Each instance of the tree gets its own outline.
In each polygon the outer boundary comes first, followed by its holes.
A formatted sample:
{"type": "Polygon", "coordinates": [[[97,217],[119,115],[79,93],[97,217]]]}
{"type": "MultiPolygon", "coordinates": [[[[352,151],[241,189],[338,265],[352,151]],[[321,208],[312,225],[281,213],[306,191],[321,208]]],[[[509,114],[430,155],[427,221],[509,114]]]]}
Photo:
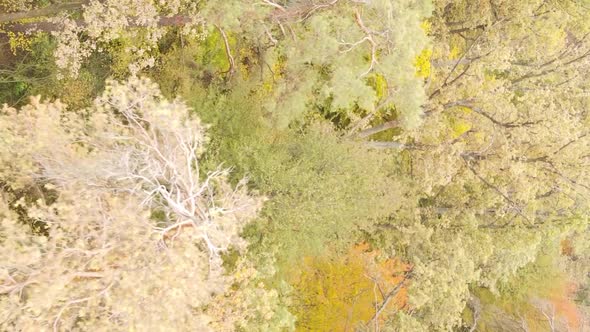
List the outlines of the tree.
{"type": "Polygon", "coordinates": [[[433,148],[423,153],[417,150],[416,155],[426,157],[425,162],[445,159],[446,169],[434,170],[425,165],[419,168],[437,180],[432,185],[445,188],[449,181],[469,177],[481,184],[497,196],[496,200],[486,202],[488,206],[481,208],[495,210],[495,215],[509,215],[534,228],[547,220],[562,220],[583,215],[587,208],[587,196],[590,189],[587,155],[589,117],[586,106],[588,102],[587,85],[576,73],[589,65],[586,38],[588,12],[583,6],[570,3],[561,7],[551,2],[530,1],[511,5],[473,6],[461,3],[438,4],[441,12],[434,24],[442,41],[433,52],[442,55],[433,61],[450,63],[436,69],[430,82],[430,107],[424,128],[414,139],[422,144],[433,148]],[[454,29],[450,21],[460,21],[475,28],[454,29]],[[538,27],[534,34],[530,34],[530,27],[538,27]],[[465,20],[480,20],[475,23],[466,23],[465,20]]]}
{"type": "MultiPolygon", "coordinates": [[[[165,100],[150,80],[134,78],[124,83],[110,82],[104,94],[95,100],[93,107],[79,111],[66,111],[66,106],[58,101],[51,103],[35,98],[20,110],[4,107],[0,119],[0,139],[5,147],[0,153],[0,182],[2,186],[1,227],[1,270],[0,308],[5,318],[0,324],[6,330],[46,329],[140,329],[157,327],[178,329],[207,330],[212,317],[205,307],[215,294],[223,294],[232,283],[232,277],[225,275],[221,255],[231,249],[242,250],[246,243],[239,235],[241,228],[256,215],[262,200],[249,195],[243,181],[233,188],[225,181],[229,170],[221,169],[202,175],[199,159],[206,141],[204,125],[188,113],[188,109],[182,102],[165,100]],[[33,223],[42,224],[41,229],[36,232],[29,228],[33,223]]],[[[258,294],[266,294],[266,288],[258,286],[258,294]]]]}
{"type": "Polygon", "coordinates": [[[329,254],[313,257],[309,256],[303,258],[298,269],[292,271],[291,282],[297,291],[294,295],[292,310],[299,317],[298,328],[308,330],[323,330],[336,329],[345,331],[354,330],[379,330],[386,318],[407,307],[407,284],[411,282],[411,267],[396,259],[378,259],[380,253],[371,249],[368,244],[357,244],[344,255],[333,256],[329,254]]]}
{"type": "Polygon", "coordinates": [[[288,104],[292,110],[287,119],[292,119],[305,110],[307,105],[314,104],[327,108],[340,117],[340,126],[352,123],[354,128],[370,120],[381,107],[395,105],[404,126],[413,128],[419,124],[421,104],[426,100],[422,80],[414,75],[414,60],[426,46],[427,40],[421,26],[422,20],[431,14],[431,1],[327,1],[323,3],[304,1],[283,6],[275,2],[265,1],[274,8],[267,31],[269,48],[263,61],[278,69],[279,80],[273,86],[269,108],[281,110],[288,104]]]}

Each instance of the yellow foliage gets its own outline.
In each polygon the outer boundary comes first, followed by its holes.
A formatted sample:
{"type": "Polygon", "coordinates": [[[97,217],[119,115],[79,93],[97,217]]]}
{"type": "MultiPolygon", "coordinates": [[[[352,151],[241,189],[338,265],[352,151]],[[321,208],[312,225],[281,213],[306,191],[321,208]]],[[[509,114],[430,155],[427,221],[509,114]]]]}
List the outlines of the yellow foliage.
{"type": "Polygon", "coordinates": [[[496,81],[497,78],[494,72],[492,71],[484,71],[484,80],[487,82],[492,82],[496,81]]]}
{"type": "Polygon", "coordinates": [[[450,129],[451,127],[451,137],[453,138],[457,138],[459,137],[471,129],[471,124],[465,120],[460,118],[454,117],[450,117],[448,118],[450,129]]]}
{"type": "Polygon", "coordinates": [[[18,50],[30,51],[33,39],[31,36],[28,36],[23,33],[19,32],[15,33],[10,31],[7,34],[9,38],[9,44],[11,52],[16,55],[18,50]]]}
{"type": "Polygon", "coordinates": [[[286,65],[285,59],[279,57],[272,65],[271,77],[266,77],[262,83],[261,88],[261,92],[264,94],[271,94],[275,87],[275,83],[283,78],[284,78],[284,73],[286,65]]]}
{"type": "Polygon", "coordinates": [[[461,50],[461,48],[457,45],[452,45],[451,50],[450,48],[449,56],[448,56],[450,60],[454,60],[459,58],[461,50]]]}
{"type": "Polygon", "coordinates": [[[430,76],[431,70],[431,65],[430,60],[432,56],[432,49],[424,49],[416,58],[414,64],[416,68],[416,75],[419,77],[425,78],[430,76]]]}
{"type": "MultiPolygon", "coordinates": [[[[373,318],[375,311],[382,303],[385,295],[401,282],[404,272],[408,271],[408,266],[395,259],[389,259],[378,262],[378,251],[371,251],[367,244],[361,244],[353,247],[346,255],[335,257],[324,256],[320,257],[305,257],[295,273],[292,283],[296,293],[292,312],[298,317],[297,330],[302,331],[352,331],[359,323],[368,322],[373,318]]],[[[407,301],[407,291],[403,286],[389,303],[386,309],[380,314],[380,321],[384,320],[391,309],[403,307],[407,301]]]]}
{"type": "Polygon", "coordinates": [[[283,78],[283,72],[285,69],[285,60],[280,58],[273,64],[273,76],[276,80],[277,79],[283,78]]]}
{"type": "Polygon", "coordinates": [[[425,34],[429,34],[431,32],[432,24],[429,20],[423,20],[425,21],[421,22],[420,27],[424,32],[425,34]]]}
{"type": "Polygon", "coordinates": [[[371,77],[370,77],[368,81],[368,85],[372,87],[375,91],[376,97],[377,95],[377,100],[382,98],[386,95],[387,87],[387,81],[383,75],[377,73],[371,77]]]}
{"type": "Polygon", "coordinates": [[[268,81],[264,81],[262,84],[262,91],[268,93],[272,92],[273,88],[273,82],[269,80],[268,81]]]}
{"type": "Polygon", "coordinates": [[[470,108],[465,106],[458,106],[457,109],[458,110],[463,114],[467,115],[468,114],[472,113],[474,111],[470,108]]]}
{"type": "Polygon", "coordinates": [[[453,109],[453,113],[447,115],[446,119],[451,132],[450,131],[450,136],[454,139],[459,137],[470,130],[471,130],[472,126],[471,122],[467,121],[462,117],[469,115],[474,111],[471,108],[463,106],[458,106],[453,109]]]}

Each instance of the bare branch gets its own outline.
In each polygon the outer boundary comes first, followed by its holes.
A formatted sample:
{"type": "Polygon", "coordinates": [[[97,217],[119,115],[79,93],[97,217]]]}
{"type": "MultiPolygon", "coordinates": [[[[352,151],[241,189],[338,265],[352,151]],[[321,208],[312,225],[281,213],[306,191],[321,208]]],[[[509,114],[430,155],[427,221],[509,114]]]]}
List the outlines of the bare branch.
{"type": "Polygon", "coordinates": [[[373,37],[374,36],[374,32],[366,27],[361,17],[359,10],[357,9],[355,12],[355,19],[357,24],[366,35],[362,41],[368,41],[371,46],[370,64],[368,69],[360,75],[360,79],[361,78],[369,74],[374,68],[377,63],[377,44],[373,37]]]}
{"type": "Polygon", "coordinates": [[[370,136],[389,129],[395,128],[399,126],[399,121],[397,120],[392,120],[376,126],[360,131],[357,135],[358,137],[363,138],[370,136]]]}
{"type": "Polygon", "coordinates": [[[231,77],[235,71],[235,61],[231,53],[231,50],[227,35],[226,34],[224,30],[220,27],[216,25],[216,27],[219,31],[221,35],[224,42],[224,45],[227,58],[228,58],[229,66],[228,71],[227,69],[226,74],[227,72],[229,77],[231,77]]]}
{"type": "Polygon", "coordinates": [[[272,1],[268,0],[262,0],[263,4],[269,5],[282,11],[282,12],[286,12],[286,8],[272,1]]]}
{"type": "Polygon", "coordinates": [[[114,282],[112,282],[106,287],[98,293],[87,297],[74,300],[71,300],[66,303],[59,312],[54,321],[53,326],[53,331],[56,332],[58,331],[59,323],[62,315],[66,309],[70,306],[74,304],[86,302],[98,297],[100,297],[106,294],[110,288],[114,285],[114,282]]]}
{"type": "Polygon", "coordinates": [[[528,217],[523,214],[522,209],[519,205],[515,202],[506,194],[496,186],[491,183],[481,176],[470,163],[468,157],[462,155],[463,161],[464,159],[465,164],[472,173],[483,183],[489,188],[493,190],[505,200],[509,203],[516,213],[525,219],[530,225],[535,225],[528,217]]]}
{"type": "Polygon", "coordinates": [[[383,301],[371,319],[370,322],[374,324],[378,320],[379,316],[387,306],[392,299],[396,296],[401,289],[411,277],[412,276],[412,272],[411,271],[406,273],[401,281],[384,297],[383,301]]]}

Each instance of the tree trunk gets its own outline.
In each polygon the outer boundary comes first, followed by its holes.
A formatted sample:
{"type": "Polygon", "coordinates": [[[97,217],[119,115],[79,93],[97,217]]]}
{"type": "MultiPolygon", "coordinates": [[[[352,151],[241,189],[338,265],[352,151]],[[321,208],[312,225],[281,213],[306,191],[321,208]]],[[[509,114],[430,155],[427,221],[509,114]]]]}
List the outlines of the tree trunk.
{"type": "MultiPolygon", "coordinates": [[[[45,32],[58,31],[62,29],[61,25],[56,23],[50,22],[36,22],[34,23],[18,23],[5,25],[3,28],[5,31],[18,32],[41,31],[45,32]]],[[[171,17],[161,16],[158,25],[161,26],[180,26],[188,23],[192,20],[189,16],[177,15],[171,17]]],[[[128,27],[142,27],[138,24],[134,23],[130,23],[128,27]]],[[[84,22],[80,20],[76,21],[78,26],[85,26],[84,22]]]]}
{"type": "Polygon", "coordinates": [[[361,131],[356,135],[361,138],[365,138],[374,134],[390,129],[397,127],[400,123],[396,120],[393,120],[374,127],[369,128],[361,131]]]}
{"type": "Polygon", "coordinates": [[[64,3],[60,3],[48,6],[38,9],[22,12],[8,13],[0,14],[0,23],[5,23],[12,22],[25,19],[30,19],[50,16],[54,16],[64,11],[75,10],[81,9],[82,5],[88,4],[89,0],[82,0],[80,1],[64,3]]]}

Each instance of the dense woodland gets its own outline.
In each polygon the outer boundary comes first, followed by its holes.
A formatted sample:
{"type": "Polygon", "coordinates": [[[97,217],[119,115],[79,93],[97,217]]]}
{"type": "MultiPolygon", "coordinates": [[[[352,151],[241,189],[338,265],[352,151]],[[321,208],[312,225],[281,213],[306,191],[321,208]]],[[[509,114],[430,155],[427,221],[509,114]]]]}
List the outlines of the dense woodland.
{"type": "Polygon", "coordinates": [[[0,0],[0,331],[590,331],[590,0],[0,0]]]}

